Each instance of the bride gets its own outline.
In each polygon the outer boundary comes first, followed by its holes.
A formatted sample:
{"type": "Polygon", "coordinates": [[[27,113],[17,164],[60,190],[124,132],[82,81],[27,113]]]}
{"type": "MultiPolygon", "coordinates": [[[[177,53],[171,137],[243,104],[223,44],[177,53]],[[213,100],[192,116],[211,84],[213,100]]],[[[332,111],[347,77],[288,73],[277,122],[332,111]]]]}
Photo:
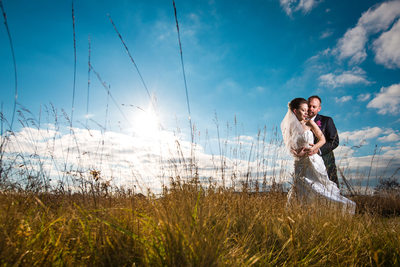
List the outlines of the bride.
{"type": "Polygon", "coordinates": [[[292,187],[288,194],[288,204],[292,203],[296,199],[302,203],[312,203],[318,201],[318,203],[325,203],[330,206],[335,206],[354,215],[356,204],[352,201],[340,195],[340,191],[336,184],[329,180],[325,166],[322,157],[315,152],[326,142],[323,134],[315,122],[311,120],[307,120],[308,106],[307,100],[303,98],[295,98],[289,104],[288,111],[281,124],[283,140],[286,146],[294,157],[294,178],[292,187]],[[319,141],[315,145],[313,133],[319,141]]]}

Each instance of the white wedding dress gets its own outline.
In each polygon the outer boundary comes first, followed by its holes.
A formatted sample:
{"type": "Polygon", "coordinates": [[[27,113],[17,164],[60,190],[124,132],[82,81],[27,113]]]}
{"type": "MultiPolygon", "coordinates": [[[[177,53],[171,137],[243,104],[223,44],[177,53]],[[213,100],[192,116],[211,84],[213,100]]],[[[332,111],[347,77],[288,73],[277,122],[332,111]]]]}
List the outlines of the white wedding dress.
{"type": "MultiPolygon", "coordinates": [[[[293,184],[288,194],[288,202],[289,206],[296,198],[301,203],[313,203],[331,206],[342,210],[351,214],[355,213],[356,203],[341,195],[339,189],[335,183],[329,180],[325,166],[322,157],[317,154],[313,154],[315,155],[302,157],[295,157],[294,166],[294,171],[293,184]]],[[[309,144],[314,144],[314,137],[311,130],[303,130],[302,126],[293,113],[289,110],[289,112],[293,114],[287,114],[287,116],[294,116],[289,118],[285,118],[281,125],[283,137],[286,145],[295,149],[302,147],[309,147],[309,144]]]]}

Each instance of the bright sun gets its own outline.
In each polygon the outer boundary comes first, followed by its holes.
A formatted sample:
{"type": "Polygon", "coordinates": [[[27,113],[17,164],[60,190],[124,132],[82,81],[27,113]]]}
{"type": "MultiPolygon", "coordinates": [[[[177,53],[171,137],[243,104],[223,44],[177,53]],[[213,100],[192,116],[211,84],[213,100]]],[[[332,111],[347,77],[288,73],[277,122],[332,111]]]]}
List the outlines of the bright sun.
{"type": "Polygon", "coordinates": [[[142,109],[138,110],[134,117],[134,132],[144,137],[152,138],[156,138],[159,136],[160,128],[160,123],[159,119],[157,115],[151,106],[150,106],[146,109],[142,109]]]}

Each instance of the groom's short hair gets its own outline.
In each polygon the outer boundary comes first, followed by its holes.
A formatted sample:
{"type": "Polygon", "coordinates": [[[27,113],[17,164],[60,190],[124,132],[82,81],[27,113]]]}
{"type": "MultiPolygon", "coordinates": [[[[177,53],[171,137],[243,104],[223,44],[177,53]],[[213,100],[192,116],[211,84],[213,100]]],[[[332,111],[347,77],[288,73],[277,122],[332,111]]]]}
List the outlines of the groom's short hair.
{"type": "Polygon", "coordinates": [[[310,96],[308,99],[308,102],[312,100],[314,98],[318,99],[321,105],[322,102],[320,97],[316,95],[312,95],[314,96],[310,96]]]}

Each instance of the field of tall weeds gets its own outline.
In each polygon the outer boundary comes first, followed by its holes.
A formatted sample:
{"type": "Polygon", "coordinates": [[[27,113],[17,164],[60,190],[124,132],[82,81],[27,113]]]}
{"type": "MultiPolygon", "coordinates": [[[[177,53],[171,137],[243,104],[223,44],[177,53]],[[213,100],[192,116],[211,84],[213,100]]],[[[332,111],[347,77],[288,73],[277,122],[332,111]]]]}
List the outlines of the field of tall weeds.
{"type": "Polygon", "coordinates": [[[95,194],[90,195],[80,194],[30,193],[0,192],[0,261],[2,266],[17,265],[58,265],[125,266],[129,265],[152,266],[231,266],[314,265],[348,266],[353,265],[380,265],[391,266],[400,264],[400,219],[395,216],[384,216],[363,210],[352,216],[319,205],[286,207],[286,195],[281,192],[257,193],[237,192],[224,188],[210,186],[205,188],[195,182],[177,182],[170,188],[164,188],[163,193],[157,196],[150,194],[146,196],[122,190],[116,191],[113,195],[95,194]]]}

